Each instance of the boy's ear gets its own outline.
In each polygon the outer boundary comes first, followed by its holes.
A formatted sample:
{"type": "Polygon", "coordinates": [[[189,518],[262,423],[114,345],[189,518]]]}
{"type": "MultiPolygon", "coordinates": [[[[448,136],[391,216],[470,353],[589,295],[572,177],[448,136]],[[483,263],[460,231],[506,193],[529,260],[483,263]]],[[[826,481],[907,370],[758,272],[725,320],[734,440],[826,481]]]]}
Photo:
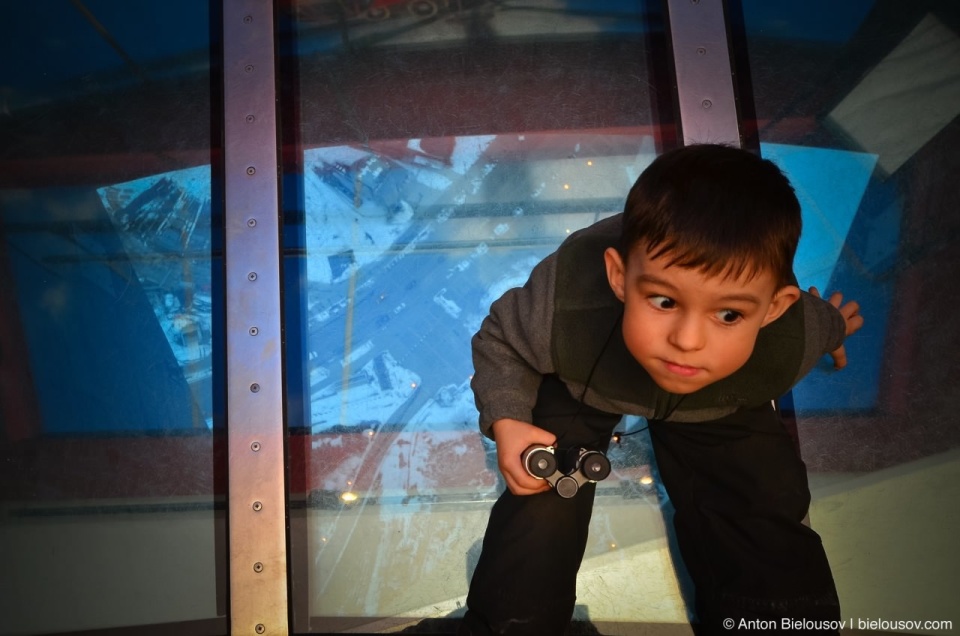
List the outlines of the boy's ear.
{"type": "Polygon", "coordinates": [[[625,295],[624,291],[625,287],[625,266],[618,250],[612,247],[605,250],[604,257],[609,285],[616,296],[621,302],[624,302],[625,295]]]}
{"type": "Polygon", "coordinates": [[[800,297],[800,292],[799,288],[793,285],[787,285],[778,290],[775,294],[761,326],[762,327],[776,320],[784,314],[800,297]]]}

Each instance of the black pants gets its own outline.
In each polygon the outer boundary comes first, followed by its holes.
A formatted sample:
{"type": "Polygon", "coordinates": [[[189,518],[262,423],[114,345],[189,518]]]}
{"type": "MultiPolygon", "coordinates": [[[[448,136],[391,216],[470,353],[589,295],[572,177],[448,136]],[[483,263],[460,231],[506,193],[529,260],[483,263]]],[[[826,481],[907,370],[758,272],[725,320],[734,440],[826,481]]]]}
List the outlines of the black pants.
{"type": "MultiPolygon", "coordinates": [[[[650,421],[650,433],[661,479],[676,511],[673,522],[680,553],[693,581],[696,595],[697,631],[701,634],[733,634],[723,621],[734,621],[734,626],[761,627],[763,621],[776,621],[776,629],[758,629],[752,633],[780,631],[783,617],[803,621],[806,629],[790,629],[790,633],[837,633],[816,628],[840,617],[839,605],[830,569],[818,535],[802,523],[810,502],[805,469],[773,406],[766,405],[708,423],[684,424],[650,421]]],[[[590,484],[569,500],[551,491],[521,498],[506,491],[493,507],[467,600],[468,610],[458,634],[476,636],[491,634],[543,636],[562,635],[570,623],[576,596],[576,577],[585,549],[595,490],[590,484]]],[[[604,451],[619,417],[577,403],[555,377],[546,377],[533,415],[535,424],[558,435],[560,446],[584,445],[604,451]]],[[[623,589],[623,599],[641,599],[643,572],[636,572],[637,589],[623,589]]]]}

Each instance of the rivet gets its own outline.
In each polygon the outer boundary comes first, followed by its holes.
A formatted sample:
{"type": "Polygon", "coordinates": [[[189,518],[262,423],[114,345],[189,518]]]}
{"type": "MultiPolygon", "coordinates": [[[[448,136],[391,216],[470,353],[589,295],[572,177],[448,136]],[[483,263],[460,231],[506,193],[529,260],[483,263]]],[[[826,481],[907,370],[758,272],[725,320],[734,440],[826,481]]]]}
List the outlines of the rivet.
{"type": "Polygon", "coordinates": [[[243,18],[243,23],[247,24],[252,23],[253,19],[254,18],[250,15],[248,15],[243,18]]]}
{"type": "Polygon", "coordinates": [[[256,168],[252,166],[251,166],[246,169],[246,171],[247,175],[251,176],[255,174],[256,172],[256,168]]]}
{"type": "Polygon", "coordinates": [[[258,383],[254,383],[250,385],[250,388],[251,392],[255,393],[259,392],[261,387],[258,383]]]}
{"type": "Polygon", "coordinates": [[[258,512],[262,510],[263,506],[261,502],[259,501],[255,501],[252,506],[253,510],[258,512]]]}
{"type": "Polygon", "coordinates": [[[264,568],[263,564],[260,562],[256,562],[253,566],[254,571],[258,573],[262,572],[264,568]]]}
{"type": "Polygon", "coordinates": [[[249,219],[248,219],[247,223],[248,227],[252,228],[256,226],[257,224],[257,220],[253,218],[249,219]]]}
{"type": "Polygon", "coordinates": [[[249,73],[253,71],[254,70],[254,66],[252,65],[246,65],[244,69],[246,71],[245,72],[249,73]]]}
{"type": "Polygon", "coordinates": [[[253,336],[257,336],[259,332],[259,331],[258,327],[254,326],[249,329],[249,335],[253,336]]]}
{"type": "Polygon", "coordinates": [[[245,119],[247,123],[251,123],[255,122],[256,118],[253,114],[248,114],[245,119]]]}
{"type": "Polygon", "coordinates": [[[261,450],[261,446],[260,442],[256,441],[251,443],[251,450],[255,452],[257,452],[261,450]]]}
{"type": "Polygon", "coordinates": [[[706,53],[706,49],[703,47],[698,47],[696,50],[697,54],[701,56],[705,55],[706,53]]]}
{"type": "Polygon", "coordinates": [[[253,281],[257,280],[257,273],[255,272],[250,272],[248,275],[248,279],[249,281],[253,281]]]}
{"type": "Polygon", "coordinates": [[[255,630],[257,634],[264,634],[266,630],[265,626],[261,623],[256,625],[255,630]]]}
{"type": "Polygon", "coordinates": [[[708,109],[712,107],[712,101],[708,99],[706,99],[702,101],[702,106],[704,109],[708,109]]]}

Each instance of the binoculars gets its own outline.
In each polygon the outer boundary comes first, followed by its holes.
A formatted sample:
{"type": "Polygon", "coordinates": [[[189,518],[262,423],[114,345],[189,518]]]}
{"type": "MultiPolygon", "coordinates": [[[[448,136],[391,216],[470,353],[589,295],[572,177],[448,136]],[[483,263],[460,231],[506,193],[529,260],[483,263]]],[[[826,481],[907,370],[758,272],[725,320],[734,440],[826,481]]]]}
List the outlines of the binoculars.
{"type": "Polygon", "coordinates": [[[602,452],[583,448],[557,449],[551,446],[539,445],[532,445],[523,452],[521,457],[525,470],[533,477],[546,480],[562,498],[570,498],[575,496],[583,484],[601,481],[611,473],[610,462],[602,452]]]}

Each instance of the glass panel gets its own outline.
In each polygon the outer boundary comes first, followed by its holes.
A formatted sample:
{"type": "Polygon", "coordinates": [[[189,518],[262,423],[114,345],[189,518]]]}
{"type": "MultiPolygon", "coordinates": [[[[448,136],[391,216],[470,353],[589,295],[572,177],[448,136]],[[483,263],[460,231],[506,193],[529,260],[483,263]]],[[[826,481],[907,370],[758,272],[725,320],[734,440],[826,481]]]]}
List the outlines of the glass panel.
{"type": "Polygon", "coordinates": [[[960,588],[960,553],[957,548],[960,459],[959,394],[960,369],[952,354],[960,345],[960,319],[950,306],[957,295],[951,291],[960,273],[960,254],[954,247],[960,202],[956,181],[960,124],[960,5],[951,2],[878,0],[799,3],[748,0],[742,4],[762,152],[784,164],[806,206],[801,282],[840,291],[862,303],[866,326],[847,342],[849,367],[835,376],[828,368],[813,372],[794,392],[800,438],[813,489],[812,525],[822,536],[834,570],[848,628],[935,633],[938,627],[867,621],[960,620],[955,591],[960,588]]]}
{"type": "MultiPolygon", "coordinates": [[[[284,132],[284,197],[289,378],[294,624],[298,631],[378,630],[421,621],[420,629],[448,629],[442,618],[460,616],[491,504],[500,490],[493,449],[479,434],[472,394],[470,340],[495,297],[526,279],[532,267],[572,231],[619,211],[629,187],[655,154],[655,138],[663,129],[661,96],[650,88],[659,78],[664,26],[655,3],[552,1],[514,3],[474,1],[344,2],[299,0],[281,28],[284,132]]],[[[601,484],[590,544],[581,574],[579,620],[685,622],[686,616],[671,565],[646,446],[639,435],[611,453],[616,474],[601,484]],[[615,601],[636,567],[650,573],[644,607],[622,607],[615,601]]]]}
{"type": "Polygon", "coordinates": [[[162,624],[177,634],[227,633],[223,485],[225,480],[222,304],[222,202],[210,161],[219,148],[219,56],[220,17],[210,4],[183,0],[158,4],[90,1],[14,3],[6,7],[0,35],[8,61],[0,73],[3,113],[0,119],[0,420],[0,559],[4,564],[0,598],[0,633],[11,634],[63,632],[162,624]]]}

